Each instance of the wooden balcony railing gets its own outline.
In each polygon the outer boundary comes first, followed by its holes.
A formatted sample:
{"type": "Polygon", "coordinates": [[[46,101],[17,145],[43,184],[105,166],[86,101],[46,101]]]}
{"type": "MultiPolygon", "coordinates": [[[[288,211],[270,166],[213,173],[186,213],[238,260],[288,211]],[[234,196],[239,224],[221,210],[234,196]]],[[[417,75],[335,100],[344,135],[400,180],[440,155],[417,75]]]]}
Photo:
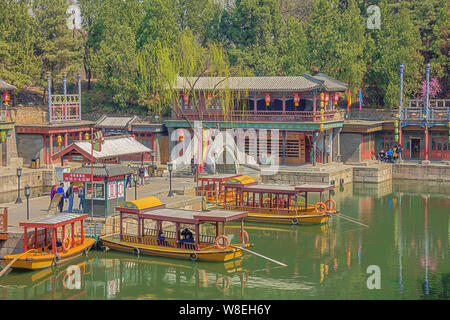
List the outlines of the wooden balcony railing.
{"type": "MultiPolygon", "coordinates": [[[[318,109],[315,114],[313,111],[282,111],[278,110],[262,111],[257,111],[256,113],[252,110],[246,110],[234,111],[226,115],[220,112],[209,111],[204,113],[200,117],[197,111],[192,109],[182,110],[175,110],[174,115],[174,119],[184,119],[183,115],[187,117],[190,120],[201,120],[228,121],[253,121],[286,122],[319,122],[321,119],[320,111],[318,109]]],[[[333,110],[329,110],[324,112],[324,120],[329,121],[336,120],[337,111],[333,110]]]]}
{"type": "Polygon", "coordinates": [[[423,99],[415,99],[413,100],[405,100],[404,106],[401,110],[400,115],[400,122],[408,124],[424,124],[425,122],[433,124],[438,124],[447,125],[450,120],[450,99],[430,99],[428,113],[423,99]]]}

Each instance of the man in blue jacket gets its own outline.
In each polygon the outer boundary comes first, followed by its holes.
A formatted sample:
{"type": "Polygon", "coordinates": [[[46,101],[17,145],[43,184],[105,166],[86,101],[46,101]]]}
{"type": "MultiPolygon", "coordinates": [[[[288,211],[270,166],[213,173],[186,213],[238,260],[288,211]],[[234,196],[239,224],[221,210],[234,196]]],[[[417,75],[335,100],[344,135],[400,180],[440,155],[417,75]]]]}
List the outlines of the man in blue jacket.
{"type": "Polygon", "coordinates": [[[67,202],[67,198],[64,191],[64,183],[60,183],[60,185],[57,190],[56,194],[61,193],[62,195],[62,197],[58,205],[60,213],[61,212],[63,212],[64,202],[64,200],[65,198],[67,202]]]}

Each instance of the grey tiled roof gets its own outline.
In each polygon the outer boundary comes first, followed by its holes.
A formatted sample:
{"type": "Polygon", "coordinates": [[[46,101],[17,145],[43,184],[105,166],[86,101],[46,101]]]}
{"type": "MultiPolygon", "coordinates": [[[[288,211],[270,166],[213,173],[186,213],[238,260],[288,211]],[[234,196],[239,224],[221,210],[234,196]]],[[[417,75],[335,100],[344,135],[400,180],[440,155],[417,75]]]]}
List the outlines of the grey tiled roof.
{"type": "MultiPolygon", "coordinates": [[[[94,164],[93,168],[93,172],[94,176],[99,177],[112,177],[117,176],[126,175],[133,172],[131,168],[127,166],[116,164],[94,164]]],[[[71,170],[71,173],[76,173],[91,174],[91,165],[85,165],[71,170]]]]}
{"type": "Polygon", "coordinates": [[[112,117],[103,115],[96,123],[96,127],[120,128],[124,128],[126,129],[132,124],[139,120],[140,119],[136,116],[130,117],[112,117]]]}
{"type": "Polygon", "coordinates": [[[233,92],[238,90],[245,91],[274,92],[280,91],[297,92],[304,92],[313,90],[334,91],[344,91],[348,88],[346,84],[321,73],[314,76],[306,74],[299,76],[281,76],[259,77],[231,77],[227,78],[221,77],[177,77],[174,89],[182,90],[184,89],[189,90],[193,87],[197,90],[203,90],[210,91],[216,89],[221,89],[230,88],[233,92]]]}
{"type": "Polygon", "coordinates": [[[346,91],[348,88],[348,84],[345,83],[335,79],[325,74],[321,73],[318,73],[313,76],[312,77],[321,81],[323,81],[323,85],[326,91],[346,91]]]}
{"type": "Polygon", "coordinates": [[[16,88],[16,87],[10,84],[9,84],[2,80],[0,80],[0,91],[2,91],[15,90],[16,88]]]}
{"type": "MultiPolygon", "coordinates": [[[[128,135],[120,135],[122,136],[109,137],[105,137],[105,142],[102,146],[102,150],[99,152],[94,150],[93,153],[94,158],[99,159],[111,158],[116,157],[123,155],[135,154],[140,153],[151,152],[151,149],[145,146],[133,138],[128,135]]],[[[91,145],[90,141],[83,140],[74,142],[74,144],[85,152],[91,155],[91,145]]]]}
{"type": "Polygon", "coordinates": [[[195,82],[195,89],[200,90],[224,89],[229,87],[232,90],[273,92],[276,91],[307,91],[316,89],[320,89],[320,84],[301,76],[295,77],[231,77],[226,79],[222,77],[200,77],[196,83],[197,78],[193,77],[178,77],[175,89],[190,89],[195,82]]]}

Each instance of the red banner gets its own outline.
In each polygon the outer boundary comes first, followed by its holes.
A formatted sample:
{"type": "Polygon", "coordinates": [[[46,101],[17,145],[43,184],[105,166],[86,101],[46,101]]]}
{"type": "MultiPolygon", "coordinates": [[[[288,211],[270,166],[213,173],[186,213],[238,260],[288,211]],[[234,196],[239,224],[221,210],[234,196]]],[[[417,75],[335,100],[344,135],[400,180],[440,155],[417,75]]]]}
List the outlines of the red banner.
{"type": "Polygon", "coordinates": [[[76,173],[63,173],[63,181],[74,182],[91,182],[91,176],[90,174],[76,173]]]}

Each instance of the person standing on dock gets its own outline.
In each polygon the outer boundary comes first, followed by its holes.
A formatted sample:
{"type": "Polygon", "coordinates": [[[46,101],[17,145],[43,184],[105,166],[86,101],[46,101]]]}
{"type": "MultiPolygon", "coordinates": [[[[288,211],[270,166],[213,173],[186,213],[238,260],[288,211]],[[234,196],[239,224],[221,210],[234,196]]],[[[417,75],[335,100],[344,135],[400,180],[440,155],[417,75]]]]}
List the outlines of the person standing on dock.
{"type": "Polygon", "coordinates": [[[81,210],[81,211],[83,214],[85,210],[85,206],[84,199],[85,201],[84,189],[82,185],[78,190],[78,196],[80,200],[79,204],[79,208],[77,209],[81,210]]]}
{"type": "Polygon", "coordinates": [[[139,168],[138,174],[139,172],[140,182],[140,184],[142,188],[145,184],[145,169],[143,165],[139,168]]]}
{"type": "Polygon", "coordinates": [[[57,194],[60,193],[62,194],[62,196],[60,201],[58,205],[60,213],[61,212],[63,212],[64,204],[64,199],[68,199],[67,198],[64,191],[64,183],[60,183],[60,185],[57,189],[57,194]]]}
{"type": "Polygon", "coordinates": [[[54,196],[57,192],[57,190],[56,185],[53,185],[51,190],[50,195],[51,200],[52,200],[54,196]]]}
{"type": "Polygon", "coordinates": [[[74,194],[73,186],[73,182],[70,182],[70,185],[66,192],[66,196],[69,200],[68,212],[72,212],[73,208],[74,194]]]}

